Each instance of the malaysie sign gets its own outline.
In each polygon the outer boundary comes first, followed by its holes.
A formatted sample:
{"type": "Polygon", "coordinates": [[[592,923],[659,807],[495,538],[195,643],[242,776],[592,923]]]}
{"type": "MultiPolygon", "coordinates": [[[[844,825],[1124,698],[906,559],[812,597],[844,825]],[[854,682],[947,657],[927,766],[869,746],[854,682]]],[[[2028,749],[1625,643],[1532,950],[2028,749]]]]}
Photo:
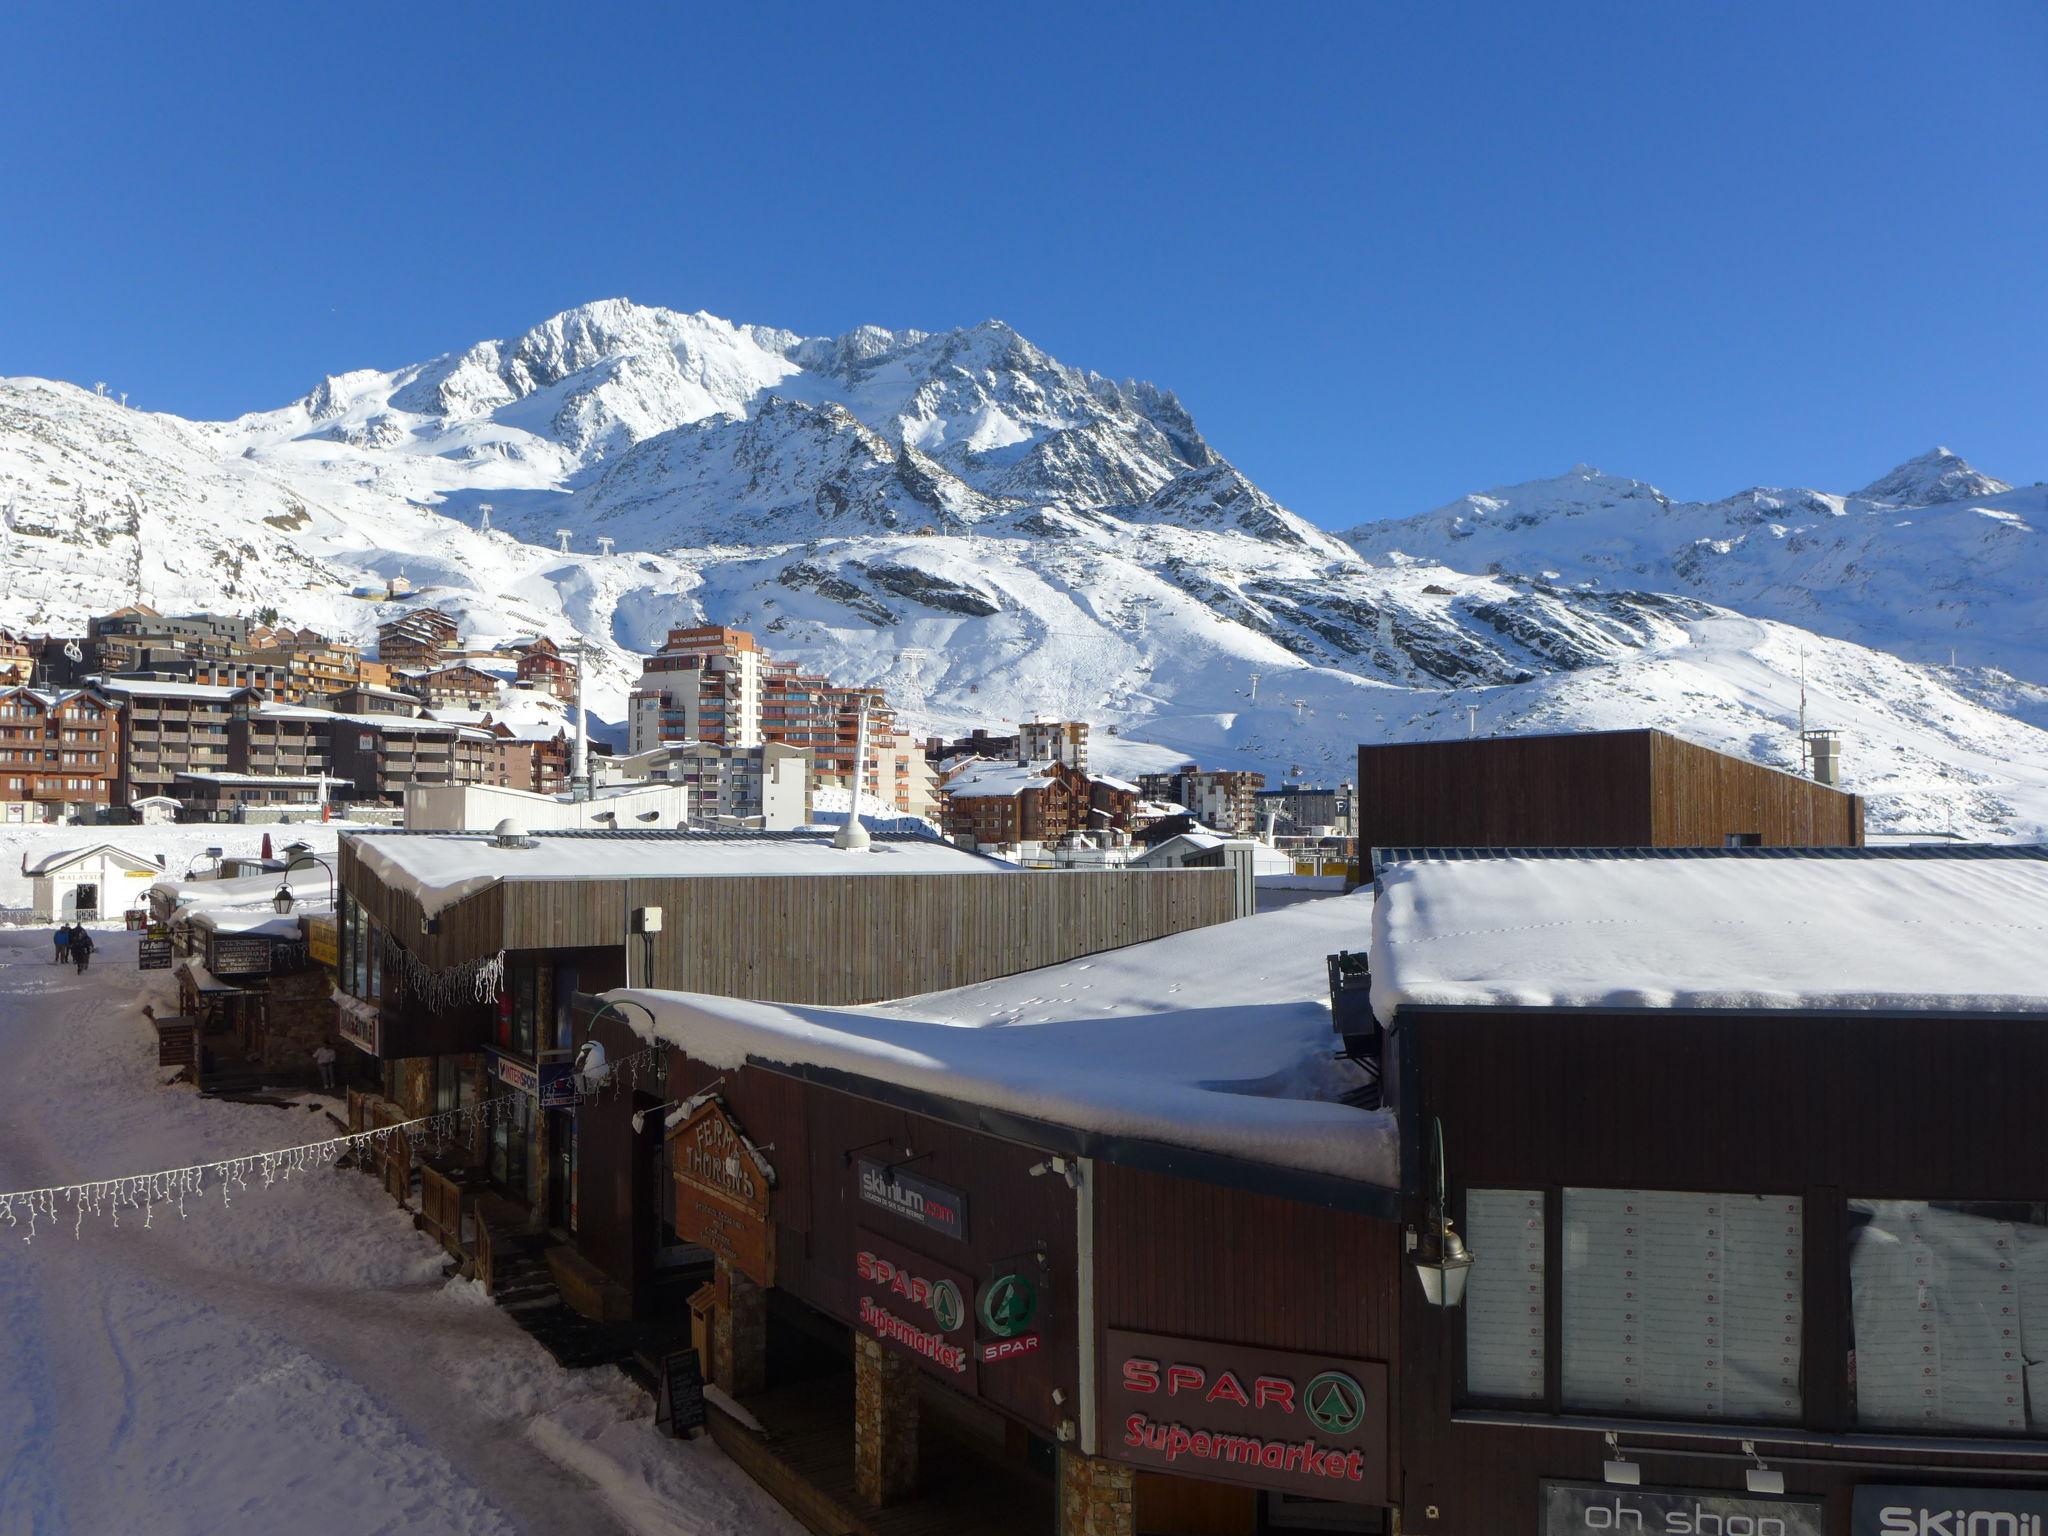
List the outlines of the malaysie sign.
{"type": "Polygon", "coordinates": [[[1740,1495],[1720,1490],[1647,1489],[1547,1481],[1543,1483],[1541,1536],[1578,1536],[1592,1532],[1626,1532],[1633,1536],[1825,1536],[1828,1529],[1824,1500],[1740,1495]]]}
{"type": "Polygon", "coordinates": [[[973,1310],[976,1285],[966,1274],[916,1255],[866,1230],[858,1231],[854,1265],[856,1322],[862,1331],[905,1352],[934,1373],[970,1394],[976,1390],[977,1356],[973,1310]]]}
{"type": "Polygon", "coordinates": [[[1384,1504],[1387,1492],[1388,1430],[1387,1367],[1382,1364],[1110,1329],[1105,1333],[1109,1364],[1102,1385],[1106,1455],[1156,1470],[1352,1503],[1384,1504]]]}
{"type": "Polygon", "coordinates": [[[964,1242],[967,1237],[967,1196],[958,1189],[910,1174],[875,1158],[863,1157],[858,1160],[859,1195],[863,1202],[889,1211],[929,1231],[964,1242]]]}
{"type": "Polygon", "coordinates": [[[769,1178],[723,1105],[714,1100],[703,1104],[671,1134],[669,1155],[676,1202],[675,1227],[683,1240],[706,1247],[719,1259],[759,1285],[774,1284],[774,1247],[769,1212],[769,1178]]]}
{"type": "Polygon", "coordinates": [[[262,936],[214,936],[208,948],[207,968],[218,976],[268,974],[272,968],[272,940],[262,936]]]}
{"type": "Polygon", "coordinates": [[[2048,1491],[2001,1488],[1867,1485],[1855,1488],[1851,1530],[1852,1536],[2043,1536],[2048,1530],[2048,1491]]]}

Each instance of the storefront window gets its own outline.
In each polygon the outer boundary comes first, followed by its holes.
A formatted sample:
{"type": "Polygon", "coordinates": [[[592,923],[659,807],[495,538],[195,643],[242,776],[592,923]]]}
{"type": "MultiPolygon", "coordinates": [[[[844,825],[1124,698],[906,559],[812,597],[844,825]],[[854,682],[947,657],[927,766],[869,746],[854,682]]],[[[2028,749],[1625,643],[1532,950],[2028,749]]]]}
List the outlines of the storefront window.
{"type": "Polygon", "coordinates": [[[1723,1417],[1759,1421],[1796,1418],[1800,1411],[1802,1205],[1797,1197],[1568,1189],[1563,1193],[1562,1356],[1562,1391],[1565,1407],[1687,1419],[1723,1417]]]}
{"type": "Polygon", "coordinates": [[[367,957],[367,990],[363,995],[373,1000],[381,999],[383,992],[383,947],[381,943],[381,932],[375,924],[368,924],[365,930],[367,957]]]}
{"type": "Polygon", "coordinates": [[[551,1049],[569,1052],[575,1049],[572,1002],[580,989],[580,971],[576,963],[557,963],[552,970],[553,1024],[551,1049]]]}
{"type": "Polygon", "coordinates": [[[1849,1361],[1851,1393],[1858,1423],[1879,1427],[2020,1432],[2048,1428],[2048,1348],[2040,1342],[2048,1333],[2048,1208],[2040,1204],[1942,1203],[1851,1199],[1847,1205],[1853,1330],[1849,1361]]]}
{"type": "Polygon", "coordinates": [[[510,1051],[530,1058],[535,1053],[535,1024],[537,1003],[536,968],[532,960],[515,960],[507,969],[511,1000],[509,1038],[503,1042],[510,1051]]]}
{"type": "Polygon", "coordinates": [[[492,1111],[491,1177],[498,1185],[519,1200],[528,1199],[529,1152],[534,1126],[533,1100],[527,1094],[507,1089],[502,1096],[508,1101],[492,1111]]]}
{"type": "Polygon", "coordinates": [[[1467,1192],[1465,1226],[1469,1248],[1482,1259],[1469,1271],[1465,1301],[1466,1391],[1471,1397],[1517,1401],[1540,1401],[1545,1395],[1546,1290],[1545,1279],[1545,1199],[1540,1190],[1476,1189],[1467,1192]]]}

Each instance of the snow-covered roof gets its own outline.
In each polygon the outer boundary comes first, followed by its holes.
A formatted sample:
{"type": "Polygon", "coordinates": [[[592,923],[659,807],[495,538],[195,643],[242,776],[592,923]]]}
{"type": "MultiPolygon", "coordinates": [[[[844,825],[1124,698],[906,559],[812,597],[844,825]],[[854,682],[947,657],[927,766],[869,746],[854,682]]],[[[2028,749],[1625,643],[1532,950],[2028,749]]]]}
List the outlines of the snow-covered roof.
{"type": "Polygon", "coordinates": [[[238,686],[214,685],[141,679],[95,678],[93,684],[103,692],[137,696],[184,697],[225,702],[248,690],[238,686]]]}
{"type": "Polygon", "coordinates": [[[387,886],[411,894],[429,917],[501,880],[583,881],[640,878],[991,873],[1007,867],[929,837],[876,835],[867,851],[836,850],[829,836],[624,830],[598,833],[534,834],[530,847],[500,848],[488,833],[358,833],[348,835],[360,863],[387,886]]]}
{"type": "Polygon", "coordinates": [[[1135,794],[1140,793],[1139,786],[1131,782],[1106,774],[1096,773],[1090,775],[1090,782],[1102,785],[1114,791],[1135,794]]]}
{"type": "Polygon", "coordinates": [[[342,785],[352,781],[321,775],[302,776],[286,775],[269,775],[224,771],[202,770],[178,770],[175,779],[230,785],[268,785],[306,787],[315,787],[321,785],[342,785]]]}
{"type": "Polygon", "coordinates": [[[1220,847],[1230,840],[1219,834],[1203,830],[1191,830],[1165,839],[1151,846],[1132,861],[1138,863],[1163,860],[1172,854],[1182,856],[1207,852],[1220,847]]]}
{"type": "Polygon", "coordinates": [[[234,878],[157,880],[150,888],[153,906],[160,899],[172,909],[175,918],[190,917],[200,911],[241,908],[268,909],[281,884],[289,885],[296,902],[295,911],[325,911],[332,902],[332,879],[326,866],[308,861],[286,873],[272,872],[234,878]]]}
{"type": "Polygon", "coordinates": [[[159,868],[155,860],[109,843],[91,844],[47,852],[33,860],[24,852],[21,866],[23,875],[31,877],[52,874],[73,864],[101,855],[137,870],[155,870],[159,868]]]}
{"type": "Polygon", "coordinates": [[[945,793],[955,798],[1013,798],[1029,789],[1043,789],[1048,781],[1049,763],[1017,764],[988,761],[970,763],[958,770],[941,786],[945,793]]]}
{"type": "Polygon", "coordinates": [[[1383,1023],[1401,1006],[1960,1012],[2048,1012],[2048,850],[1981,849],[1972,854],[1939,849],[1683,851],[1684,856],[1426,857],[1383,865],[1372,942],[1372,998],[1383,1023]]]}
{"type": "Polygon", "coordinates": [[[1370,894],[1320,900],[977,985],[859,1008],[800,1007],[684,993],[621,989],[605,995],[642,1004],[654,1015],[651,1026],[632,1008],[619,1016],[726,1072],[751,1061],[831,1069],[964,1103],[1093,1133],[1145,1140],[1388,1187],[1398,1184],[1397,1140],[1392,1116],[1337,1102],[1363,1081],[1336,1053],[1328,1007],[1325,956],[1358,944],[1370,925],[1370,894]]]}
{"type": "Polygon", "coordinates": [[[191,914],[192,926],[222,934],[269,937],[274,939],[295,940],[302,936],[297,916],[279,916],[273,911],[209,908],[195,911],[191,914]]]}

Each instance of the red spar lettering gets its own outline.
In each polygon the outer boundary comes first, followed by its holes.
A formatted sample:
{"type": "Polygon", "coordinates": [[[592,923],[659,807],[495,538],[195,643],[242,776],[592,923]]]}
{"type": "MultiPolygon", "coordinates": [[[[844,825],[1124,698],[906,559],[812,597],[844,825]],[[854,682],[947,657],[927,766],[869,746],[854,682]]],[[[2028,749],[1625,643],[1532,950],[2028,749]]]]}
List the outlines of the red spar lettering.
{"type": "Polygon", "coordinates": [[[1199,1391],[1206,1381],[1205,1373],[1197,1367],[1177,1364],[1167,1367],[1167,1390],[1169,1397],[1183,1391],[1199,1391]]]}
{"type": "Polygon", "coordinates": [[[1152,1394],[1160,1389],[1160,1366],[1157,1360],[1133,1357],[1125,1360],[1122,1367],[1123,1387],[1128,1391],[1141,1394],[1152,1394]]]}

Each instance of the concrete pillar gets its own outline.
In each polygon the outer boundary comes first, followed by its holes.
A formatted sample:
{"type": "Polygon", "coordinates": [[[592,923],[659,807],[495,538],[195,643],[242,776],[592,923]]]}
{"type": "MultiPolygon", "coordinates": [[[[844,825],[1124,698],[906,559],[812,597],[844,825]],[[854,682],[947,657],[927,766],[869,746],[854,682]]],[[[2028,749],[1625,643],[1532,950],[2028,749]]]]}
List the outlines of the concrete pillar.
{"type": "Polygon", "coordinates": [[[1059,1449],[1059,1536],[1136,1536],[1133,1496],[1134,1474],[1131,1466],[1099,1458],[1091,1458],[1065,1445],[1059,1449]]]}
{"type": "Polygon", "coordinates": [[[918,1486],[919,1407],[915,1366],[907,1358],[889,1351],[877,1339],[857,1336],[854,1342],[855,1380],[855,1487],[857,1495],[871,1506],[882,1507],[913,1496],[918,1486]]]}
{"type": "Polygon", "coordinates": [[[716,1385],[737,1399],[762,1391],[766,1384],[766,1291],[752,1280],[720,1261],[716,1267],[717,1302],[713,1320],[711,1374],[716,1385]]]}

